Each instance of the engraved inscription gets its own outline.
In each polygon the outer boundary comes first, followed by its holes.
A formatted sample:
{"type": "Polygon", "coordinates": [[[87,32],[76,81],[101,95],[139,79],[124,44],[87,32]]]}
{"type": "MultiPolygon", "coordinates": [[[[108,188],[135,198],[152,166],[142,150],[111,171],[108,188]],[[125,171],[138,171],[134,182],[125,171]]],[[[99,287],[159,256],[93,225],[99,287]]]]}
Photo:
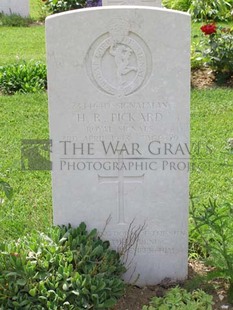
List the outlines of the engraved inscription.
{"type": "MultiPolygon", "coordinates": [[[[174,240],[178,237],[184,239],[186,238],[186,231],[171,231],[159,230],[157,231],[144,231],[142,232],[136,248],[134,248],[138,254],[157,253],[171,255],[176,255],[182,253],[184,253],[187,249],[181,246],[177,247],[171,246],[172,242],[167,244],[166,240],[168,239],[174,240]]],[[[122,242],[127,236],[127,232],[123,231],[112,231],[107,233],[105,237],[106,239],[111,240],[111,244],[118,250],[120,249],[122,242]]]]}
{"type": "Polygon", "coordinates": [[[78,124],[81,127],[85,126],[86,130],[86,134],[83,141],[92,142],[96,142],[106,140],[117,141],[121,140],[124,142],[130,141],[135,134],[145,140],[143,141],[163,140],[170,141],[176,139],[172,131],[167,135],[154,135],[159,129],[162,123],[164,124],[172,112],[172,106],[168,99],[159,97],[157,100],[151,101],[128,101],[128,98],[124,100],[119,100],[119,98],[111,98],[111,100],[101,101],[93,101],[73,102],[72,104],[73,118],[78,124]]]}

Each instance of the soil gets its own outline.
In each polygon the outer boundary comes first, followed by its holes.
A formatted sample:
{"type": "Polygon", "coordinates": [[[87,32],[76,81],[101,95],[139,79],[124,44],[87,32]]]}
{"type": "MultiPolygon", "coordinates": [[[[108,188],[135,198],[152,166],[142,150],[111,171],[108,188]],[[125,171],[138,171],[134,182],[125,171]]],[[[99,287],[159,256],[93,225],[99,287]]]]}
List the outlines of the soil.
{"type": "Polygon", "coordinates": [[[216,78],[213,72],[210,68],[202,68],[198,69],[192,70],[191,81],[191,85],[193,88],[202,89],[213,88],[218,86],[233,87],[233,76],[232,76],[223,84],[217,82],[216,78]]]}
{"type": "Polygon", "coordinates": [[[38,21],[36,21],[34,22],[29,25],[29,27],[33,27],[40,26],[44,25],[44,22],[38,21]]]}
{"type": "Polygon", "coordinates": [[[220,310],[224,309],[229,310],[233,310],[233,305],[229,304],[227,300],[227,287],[223,280],[217,280],[209,282],[202,280],[207,273],[210,269],[205,266],[203,262],[192,260],[189,263],[189,268],[188,279],[181,283],[172,283],[167,280],[160,284],[160,285],[144,287],[132,286],[130,285],[128,286],[124,295],[113,309],[114,310],[142,310],[143,305],[148,305],[151,298],[155,296],[159,297],[163,297],[169,289],[177,285],[185,288],[202,289],[209,294],[213,295],[213,310],[220,310]]]}
{"type": "Polygon", "coordinates": [[[191,80],[191,86],[194,88],[202,89],[205,88],[210,88],[215,86],[215,77],[213,73],[210,69],[206,68],[202,68],[200,69],[196,69],[192,71],[191,80]]]}

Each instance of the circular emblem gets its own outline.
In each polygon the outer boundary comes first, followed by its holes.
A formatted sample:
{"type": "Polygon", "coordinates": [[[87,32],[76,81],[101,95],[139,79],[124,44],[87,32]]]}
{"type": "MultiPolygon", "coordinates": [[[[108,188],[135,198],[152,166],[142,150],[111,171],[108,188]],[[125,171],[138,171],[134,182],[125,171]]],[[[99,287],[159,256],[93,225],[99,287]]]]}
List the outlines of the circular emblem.
{"type": "Polygon", "coordinates": [[[117,19],[112,21],[109,27],[109,32],[104,34],[94,41],[89,50],[87,56],[86,63],[88,75],[95,86],[105,93],[116,96],[126,96],[132,94],[144,85],[150,76],[151,70],[151,54],[145,42],[136,34],[130,31],[129,23],[125,20],[117,19]]]}

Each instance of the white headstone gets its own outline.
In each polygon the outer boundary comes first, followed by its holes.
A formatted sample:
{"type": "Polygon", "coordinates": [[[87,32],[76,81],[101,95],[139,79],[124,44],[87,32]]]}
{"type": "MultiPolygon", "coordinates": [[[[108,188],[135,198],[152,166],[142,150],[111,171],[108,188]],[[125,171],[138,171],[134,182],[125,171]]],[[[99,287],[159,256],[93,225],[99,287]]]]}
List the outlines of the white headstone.
{"type": "Polygon", "coordinates": [[[109,239],[117,250],[129,231],[133,232],[143,226],[138,243],[131,248],[128,261],[134,259],[124,279],[131,283],[139,273],[139,285],[150,285],[158,283],[167,278],[174,280],[184,279],[187,274],[188,231],[188,178],[189,174],[188,149],[189,142],[190,28],[190,16],[185,13],[156,8],[115,6],[109,7],[78,10],[49,17],[46,22],[50,125],[50,133],[53,144],[52,160],[53,164],[53,193],[54,223],[78,225],[82,221],[86,222],[89,228],[97,228],[101,233],[104,229],[103,238],[109,239]],[[130,276],[136,267],[133,277],[130,276]]]}
{"type": "Polygon", "coordinates": [[[9,15],[14,13],[15,14],[22,15],[20,16],[25,17],[29,16],[29,0],[0,0],[0,12],[2,12],[5,14],[9,15]]]}

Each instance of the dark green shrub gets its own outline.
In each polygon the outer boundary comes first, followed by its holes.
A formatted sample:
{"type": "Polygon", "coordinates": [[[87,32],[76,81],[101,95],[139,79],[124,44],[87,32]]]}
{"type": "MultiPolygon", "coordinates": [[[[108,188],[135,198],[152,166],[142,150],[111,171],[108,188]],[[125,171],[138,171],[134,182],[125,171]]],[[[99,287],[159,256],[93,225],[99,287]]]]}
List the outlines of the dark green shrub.
{"type": "Polygon", "coordinates": [[[205,33],[205,37],[203,41],[205,48],[203,52],[203,57],[207,60],[207,64],[216,74],[217,80],[225,80],[233,75],[233,28],[224,28],[220,26],[216,26],[215,24],[208,24],[201,27],[201,30],[205,33]]]}
{"type": "Polygon", "coordinates": [[[178,287],[176,287],[169,290],[163,298],[159,297],[155,297],[151,299],[150,306],[143,306],[142,310],[212,310],[212,296],[208,295],[204,291],[200,290],[193,291],[192,293],[187,292],[186,290],[178,287]]]}
{"type": "Polygon", "coordinates": [[[42,233],[34,232],[24,238],[17,241],[2,245],[0,255],[0,304],[5,309],[42,309],[76,309],[80,310],[89,309],[107,309],[113,306],[124,291],[124,284],[120,277],[125,271],[125,268],[121,262],[119,254],[109,248],[109,242],[100,240],[95,229],[88,233],[86,229],[86,225],[83,223],[76,229],[69,227],[53,227],[46,234],[42,233]]]}
{"type": "Polygon", "coordinates": [[[183,11],[189,11],[195,21],[205,21],[210,20],[219,21],[227,21],[232,19],[233,15],[233,0],[204,0],[206,1],[200,0],[163,0],[162,2],[165,7],[171,9],[183,11]]]}
{"type": "Polygon", "coordinates": [[[209,200],[209,203],[198,208],[192,199],[192,207],[190,211],[192,221],[191,223],[193,227],[190,233],[190,237],[194,242],[194,235],[200,248],[203,247],[203,253],[207,260],[208,263],[216,268],[213,271],[209,273],[209,278],[222,278],[228,281],[229,285],[228,295],[231,302],[233,301],[233,229],[233,205],[229,203],[219,205],[216,201],[209,200]]]}
{"type": "Polygon", "coordinates": [[[190,7],[191,3],[191,0],[163,0],[162,2],[165,7],[171,9],[182,11],[188,11],[190,7]]]}
{"type": "Polygon", "coordinates": [[[0,67],[0,90],[3,94],[7,94],[9,95],[13,94],[17,92],[24,93],[32,93],[37,92],[46,88],[47,84],[47,76],[46,65],[40,62],[19,62],[19,63],[3,66],[0,67]]]}
{"type": "Polygon", "coordinates": [[[191,3],[190,8],[190,12],[195,21],[203,21],[212,20],[217,21],[221,20],[222,21],[226,21],[232,19],[233,7],[233,0],[202,0],[192,0],[191,3]]]}
{"type": "Polygon", "coordinates": [[[53,14],[71,10],[78,9],[82,8],[86,6],[86,0],[45,0],[44,2],[45,6],[48,11],[49,12],[53,14]]]}
{"type": "Polygon", "coordinates": [[[191,68],[193,69],[197,69],[203,67],[205,64],[205,59],[201,50],[200,49],[201,45],[200,42],[196,43],[197,42],[193,42],[191,48],[191,68]]]}
{"type": "Polygon", "coordinates": [[[30,17],[23,17],[17,14],[6,15],[2,13],[0,13],[0,25],[3,26],[23,27],[27,27],[31,24],[33,23],[33,19],[30,17]]]}

